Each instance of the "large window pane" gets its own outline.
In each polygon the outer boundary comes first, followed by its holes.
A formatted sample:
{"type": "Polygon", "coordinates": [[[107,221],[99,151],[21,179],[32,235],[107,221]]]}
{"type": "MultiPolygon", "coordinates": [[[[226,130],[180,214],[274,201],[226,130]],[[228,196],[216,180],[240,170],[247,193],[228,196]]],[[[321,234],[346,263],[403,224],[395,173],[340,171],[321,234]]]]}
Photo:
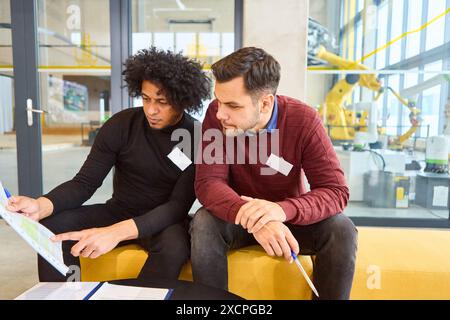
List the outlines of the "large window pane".
{"type": "MultiPolygon", "coordinates": [[[[444,43],[445,29],[445,18],[441,18],[436,21],[431,24],[431,25],[427,27],[427,33],[426,50],[429,50],[441,45],[444,43]]],[[[428,2],[428,17],[427,21],[431,21],[437,17],[445,12],[446,8],[446,0],[433,0],[428,2]]]]}
{"type": "Polygon", "coordinates": [[[431,63],[424,66],[424,81],[426,81],[433,78],[434,77],[438,76],[440,77],[439,73],[442,71],[443,67],[443,61],[441,60],[431,63]]]}
{"type": "MultiPolygon", "coordinates": [[[[396,39],[403,34],[403,22],[404,0],[397,0],[392,2],[392,16],[391,35],[391,39],[396,39]]],[[[398,41],[392,45],[391,44],[390,51],[390,56],[389,63],[392,64],[399,62],[401,59],[402,50],[401,49],[402,41],[398,41]]]]}
{"type": "MultiPolygon", "coordinates": [[[[399,121],[398,117],[399,113],[399,102],[397,98],[393,95],[387,95],[387,103],[386,114],[385,116],[387,120],[386,122],[387,128],[387,134],[389,135],[396,136],[398,133],[398,125],[399,121]]],[[[389,77],[388,83],[389,87],[393,89],[397,92],[399,91],[400,79],[399,75],[394,75],[389,77]]]]}
{"type": "Polygon", "coordinates": [[[438,135],[438,131],[439,117],[440,115],[439,110],[441,95],[441,86],[436,86],[431,88],[424,91],[423,93],[422,112],[422,116],[424,120],[424,125],[429,126],[429,135],[432,136],[438,135]]]}
{"type": "MultiPolygon", "coordinates": [[[[422,14],[423,0],[408,0],[407,3],[408,3],[407,20],[408,31],[417,31],[422,24],[422,14]]],[[[415,32],[409,35],[406,39],[406,58],[408,58],[416,55],[420,53],[421,35],[422,30],[418,32],[415,32]]]]}
{"type": "MultiPolygon", "coordinates": [[[[44,192],[47,192],[62,182],[72,178],[80,168],[89,152],[98,128],[110,115],[109,107],[110,73],[110,39],[109,0],[84,1],[56,0],[37,0],[37,10],[39,37],[39,81],[41,104],[42,108],[48,111],[42,121],[43,141],[43,170],[44,192]]],[[[109,175],[103,185],[88,203],[103,202],[110,198],[112,193],[112,179],[109,175]]]]}
{"type": "MultiPolygon", "coordinates": [[[[177,52],[181,52],[185,55],[198,60],[203,63],[205,70],[209,70],[211,65],[216,61],[234,51],[234,0],[220,0],[216,1],[200,0],[166,1],[160,0],[132,0],[132,53],[153,45],[161,49],[171,50],[177,52]]],[[[141,99],[137,98],[132,102],[135,107],[141,105],[141,99]]],[[[204,114],[193,115],[202,121],[204,114]]],[[[210,102],[205,100],[205,106],[210,102]]]]}
{"type": "Polygon", "coordinates": [[[10,0],[0,0],[0,61],[0,67],[3,71],[6,68],[12,68],[12,50],[11,27],[10,0]]]}
{"type": "MultiPolygon", "coordinates": [[[[387,33],[389,9],[387,2],[384,2],[378,12],[378,23],[377,34],[377,48],[378,48],[386,44],[388,39],[387,37],[387,33]]],[[[383,68],[386,64],[386,51],[382,50],[377,54],[376,59],[376,68],[379,69],[383,68]]]]}
{"type": "Polygon", "coordinates": [[[424,173],[427,141],[428,136],[449,134],[450,121],[443,115],[448,114],[450,54],[445,48],[449,41],[449,15],[442,15],[448,8],[448,1],[400,0],[364,1],[365,9],[359,13],[362,6],[362,1],[339,0],[323,2],[322,10],[311,10],[311,18],[321,24],[323,32],[317,32],[321,25],[309,25],[315,30],[314,34],[330,35],[329,39],[310,39],[309,44],[320,43],[326,48],[327,54],[313,47],[308,47],[309,59],[306,102],[318,109],[341,161],[350,189],[350,203],[345,212],[351,216],[403,218],[448,219],[448,205],[434,206],[415,199],[416,191],[424,192],[420,181],[416,183],[418,175],[424,173]],[[367,130],[366,124],[373,119],[375,97],[378,108],[378,138],[376,144],[366,144],[366,149],[375,148],[368,152],[351,151],[351,147],[367,130]],[[355,80],[356,75],[349,76],[353,72],[360,77],[354,88],[348,81],[344,87],[341,79],[355,80]],[[375,84],[377,80],[383,92],[378,94],[375,84]],[[350,150],[343,150],[342,144],[350,145],[350,150]],[[366,175],[373,170],[376,174],[366,175]],[[383,170],[382,158],[386,166],[383,170]],[[334,16],[339,11],[339,18],[334,16]],[[336,55],[332,60],[330,54],[336,55]],[[338,45],[334,48],[333,41],[338,45]]]}

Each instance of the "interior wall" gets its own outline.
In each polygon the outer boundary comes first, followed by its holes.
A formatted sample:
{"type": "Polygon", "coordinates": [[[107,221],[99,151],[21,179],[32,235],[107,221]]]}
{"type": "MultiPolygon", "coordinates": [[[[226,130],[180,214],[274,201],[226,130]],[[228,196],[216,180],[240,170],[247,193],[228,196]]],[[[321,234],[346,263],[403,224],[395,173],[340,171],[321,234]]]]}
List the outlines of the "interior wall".
{"type": "Polygon", "coordinates": [[[307,28],[309,0],[284,0],[275,4],[273,0],[257,0],[259,1],[244,0],[243,25],[243,46],[256,46],[264,49],[275,57],[281,65],[281,80],[278,93],[283,95],[287,95],[301,100],[305,100],[306,84],[306,66],[307,28]]]}

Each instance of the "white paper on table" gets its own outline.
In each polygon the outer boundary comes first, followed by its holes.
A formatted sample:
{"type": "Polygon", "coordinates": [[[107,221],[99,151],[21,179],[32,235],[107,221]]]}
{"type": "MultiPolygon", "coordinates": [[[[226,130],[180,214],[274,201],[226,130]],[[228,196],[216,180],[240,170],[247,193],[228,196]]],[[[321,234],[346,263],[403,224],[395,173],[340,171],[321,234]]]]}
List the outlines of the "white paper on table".
{"type": "MultiPolygon", "coordinates": [[[[64,264],[62,246],[61,242],[54,242],[49,239],[55,235],[55,234],[41,224],[21,214],[15,213],[7,210],[4,201],[0,195],[0,216],[38,253],[61,273],[65,276],[70,269],[64,264]]],[[[3,187],[0,181],[0,194],[4,194],[3,187]]]]}
{"type": "Polygon", "coordinates": [[[89,300],[164,300],[169,292],[169,289],[151,288],[116,285],[108,283],[104,283],[91,297],[89,300]]]}
{"type": "Polygon", "coordinates": [[[17,300],[81,300],[85,299],[88,294],[100,283],[98,282],[62,282],[58,283],[54,282],[41,282],[14,299],[17,300]]]}

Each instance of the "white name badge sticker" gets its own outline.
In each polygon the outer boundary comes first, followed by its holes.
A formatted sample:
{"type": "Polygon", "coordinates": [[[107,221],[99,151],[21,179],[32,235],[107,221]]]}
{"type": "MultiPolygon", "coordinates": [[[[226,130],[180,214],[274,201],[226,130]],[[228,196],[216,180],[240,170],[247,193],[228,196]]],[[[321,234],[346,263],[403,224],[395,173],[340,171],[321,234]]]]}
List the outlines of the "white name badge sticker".
{"type": "Polygon", "coordinates": [[[167,157],[178,167],[183,171],[193,162],[177,147],[172,150],[172,151],[167,157]]]}
{"type": "Polygon", "coordinates": [[[293,167],[294,166],[282,158],[277,156],[273,154],[271,154],[266,163],[266,165],[279,172],[286,176],[288,176],[290,172],[293,167]]]}

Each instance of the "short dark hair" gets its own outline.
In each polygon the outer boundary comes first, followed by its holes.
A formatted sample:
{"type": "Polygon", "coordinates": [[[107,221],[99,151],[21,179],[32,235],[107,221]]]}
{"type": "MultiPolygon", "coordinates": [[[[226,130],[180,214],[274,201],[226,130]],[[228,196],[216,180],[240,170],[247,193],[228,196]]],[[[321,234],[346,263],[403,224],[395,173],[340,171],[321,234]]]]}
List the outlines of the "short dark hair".
{"type": "Polygon", "coordinates": [[[124,64],[125,70],[123,71],[124,79],[127,85],[130,96],[135,97],[141,96],[142,82],[146,80],[151,82],[158,86],[162,91],[171,105],[179,111],[197,112],[201,111],[203,106],[202,100],[209,99],[211,90],[211,82],[209,78],[202,69],[202,65],[198,62],[192,59],[187,58],[180,53],[174,53],[169,50],[160,50],[152,46],[148,49],[144,49],[139,51],[134,55],[128,58],[124,64]]]}
{"type": "Polygon", "coordinates": [[[280,79],[280,64],[269,54],[261,48],[251,47],[246,47],[236,51],[213,64],[212,67],[213,74],[217,82],[226,82],[240,76],[243,76],[246,90],[254,97],[266,91],[270,91],[272,94],[276,94],[280,79]]]}

